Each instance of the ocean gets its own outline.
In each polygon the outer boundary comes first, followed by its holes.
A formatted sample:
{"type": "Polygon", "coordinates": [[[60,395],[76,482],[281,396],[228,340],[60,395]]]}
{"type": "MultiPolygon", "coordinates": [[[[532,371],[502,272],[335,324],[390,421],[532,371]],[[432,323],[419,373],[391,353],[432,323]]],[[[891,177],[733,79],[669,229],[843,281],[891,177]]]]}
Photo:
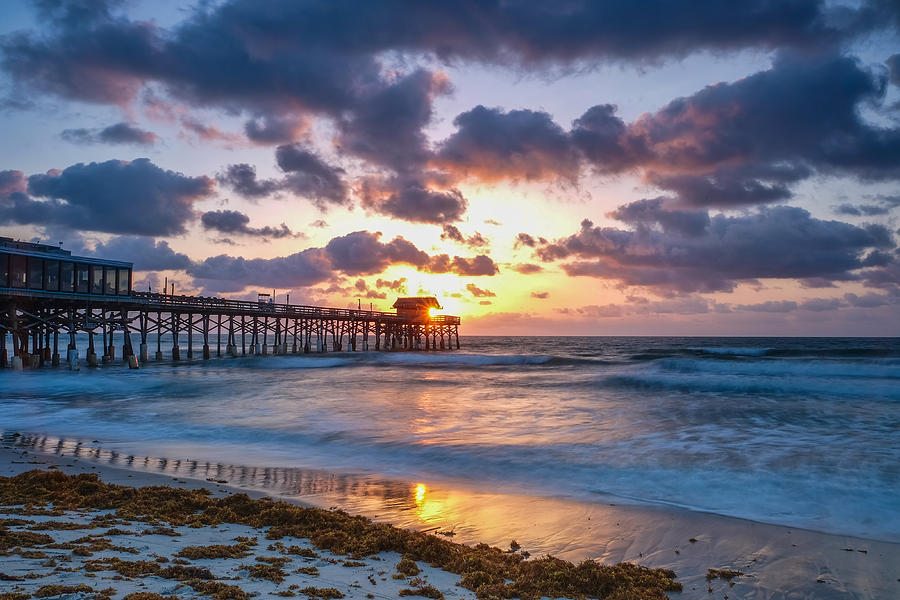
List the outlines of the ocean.
{"type": "Polygon", "coordinates": [[[250,487],[280,486],[278,493],[383,515],[401,514],[405,501],[423,494],[426,487],[580,502],[659,505],[829,533],[900,543],[900,339],[631,337],[461,337],[462,351],[403,353],[333,353],[148,363],[131,372],[119,361],[98,369],[0,372],[0,429],[3,439],[49,451],[64,449],[124,466],[219,478],[250,487]]]}

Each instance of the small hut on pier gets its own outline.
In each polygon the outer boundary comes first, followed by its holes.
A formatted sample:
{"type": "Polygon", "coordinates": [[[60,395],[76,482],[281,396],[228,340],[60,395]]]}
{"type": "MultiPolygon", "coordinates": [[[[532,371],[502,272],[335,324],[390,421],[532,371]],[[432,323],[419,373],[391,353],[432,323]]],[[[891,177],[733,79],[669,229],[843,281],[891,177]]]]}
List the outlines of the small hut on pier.
{"type": "Polygon", "coordinates": [[[439,303],[435,297],[403,297],[397,299],[391,308],[397,309],[397,314],[399,317],[416,320],[428,320],[431,316],[429,310],[433,308],[440,309],[444,308],[439,303]]]}

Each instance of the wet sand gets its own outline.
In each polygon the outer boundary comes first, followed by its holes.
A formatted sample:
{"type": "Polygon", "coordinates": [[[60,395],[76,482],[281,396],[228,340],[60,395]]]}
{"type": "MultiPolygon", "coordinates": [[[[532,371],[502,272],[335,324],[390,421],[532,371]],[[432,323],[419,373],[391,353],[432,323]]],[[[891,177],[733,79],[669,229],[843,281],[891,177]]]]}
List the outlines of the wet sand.
{"type": "Polygon", "coordinates": [[[549,554],[575,562],[590,557],[606,563],[626,562],[675,570],[685,590],[671,597],[772,599],[817,598],[900,599],[900,544],[826,534],[665,507],[623,504],[610,498],[588,503],[513,494],[493,494],[425,482],[399,482],[376,477],[345,475],[295,469],[258,468],[191,461],[123,455],[104,448],[101,442],[5,436],[0,451],[0,476],[54,465],[66,473],[97,472],[103,481],[133,486],[154,485],[209,489],[219,494],[243,491],[257,497],[265,495],[309,505],[340,508],[406,528],[436,532],[462,543],[482,542],[505,548],[513,538],[534,556],[549,554]],[[746,574],[730,581],[706,579],[707,569],[738,569],[746,574]]]}

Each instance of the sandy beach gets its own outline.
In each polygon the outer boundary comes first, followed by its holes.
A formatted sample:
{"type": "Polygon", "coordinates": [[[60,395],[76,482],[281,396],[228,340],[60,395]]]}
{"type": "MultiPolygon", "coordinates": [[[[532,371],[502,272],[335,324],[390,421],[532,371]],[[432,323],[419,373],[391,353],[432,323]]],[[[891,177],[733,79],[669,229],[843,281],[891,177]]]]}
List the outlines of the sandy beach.
{"type": "MultiPolygon", "coordinates": [[[[482,494],[450,489],[420,489],[419,510],[390,510],[389,493],[376,494],[364,485],[317,486],[318,493],[298,496],[288,471],[268,470],[262,478],[245,477],[239,487],[231,479],[199,476],[224,471],[220,464],[214,470],[190,468],[187,460],[166,468],[138,469],[134,460],[91,446],[56,445],[56,452],[25,437],[5,437],[0,453],[0,475],[9,477],[34,469],[51,469],[70,474],[96,473],[104,482],[130,486],[162,485],[191,490],[206,488],[217,497],[244,491],[255,498],[271,496],[307,505],[336,506],[405,528],[453,534],[453,542],[472,544],[482,542],[506,549],[514,538],[531,556],[552,555],[576,562],[590,557],[606,565],[622,562],[673,570],[684,590],[668,594],[674,598],[896,598],[900,592],[900,545],[776,526],[662,507],[590,504],[507,494],[482,494]],[[740,577],[708,579],[709,569],[743,572],[740,577]]],[[[347,557],[312,549],[322,557],[309,563],[290,556],[293,569],[315,566],[320,574],[315,578],[294,572],[281,583],[250,578],[244,570],[249,559],[199,560],[198,566],[216,565],[216,577],[243,577],[236,584],[247,592],[280,594],[314,586],[339,589],[346,597],[397,597],[401,589],[412,589],[405,580],[391,578],[400,556],[383,555],[348,561],[347,557]]],[[[137,536],[116,538],[116,542],[136,548],[139,553],[128,560],[160,556],[171,559],[179,547],[237,543],[234,538],[260,538],[252,554],[285,557],[267,549],[264,533],[228,523],[217,528],[179,529],[180,537],[137,536]]],[[[447,597],[474,597],[471,591],[456,585],[460,577],[418,562],[422,573],[414,583],[432,585],[447,597]]],[[[123,594],[140,591],[191,596],[197,592],[160,577],[148,577],[121,587],[116,580],[109,584],[123,594]]],[[[93,577],[80,578],[45,567],[48,576],[13,583],[25,593],[36,593],[42,586],[58,584],[98,587],[93,577]]],[[[2,557],[0,572],[15,577],[39,571],[46,557],[30,559],[20,555],[2,557]]],[[[65,540],[83,537],[85,531],[64,530],[65,540]]],[[[282,543],[311,549],[309,539],[282,543]]],[[[68,515],[64,518],[77,521],[79,516],[68,515]]],[[[17,518],[11,513],[0,518],[17,518]]]]}

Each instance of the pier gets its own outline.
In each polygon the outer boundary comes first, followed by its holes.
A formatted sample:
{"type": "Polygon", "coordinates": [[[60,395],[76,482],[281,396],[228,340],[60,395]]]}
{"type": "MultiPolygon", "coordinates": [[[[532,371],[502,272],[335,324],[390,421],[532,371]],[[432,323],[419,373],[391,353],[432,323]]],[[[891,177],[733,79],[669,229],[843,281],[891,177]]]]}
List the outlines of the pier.
{"type": "Polygon", "coordinates": [[[395,305],[397,312],[336,308],[132,291],[132,263],[77,257],[55,247],[0,239],[0,367],[29,368],[61,364],[61,344],[65,351],[65,362],[73,369],[80,368],[76,335],[87,334],[86,363],[90,368],[116,359],[117,348],[121,348],[120,358],[134,368],[151,359],[151,347],[154,360],[174,360],[228,356],[354,351],[446,350],[459,349],[459,316],[431,315],[429,309],[441,307],[434,298],[400,298],[395,305]],[[202,341],[201,357],[194,357],[195,340],[202,341]]]}

